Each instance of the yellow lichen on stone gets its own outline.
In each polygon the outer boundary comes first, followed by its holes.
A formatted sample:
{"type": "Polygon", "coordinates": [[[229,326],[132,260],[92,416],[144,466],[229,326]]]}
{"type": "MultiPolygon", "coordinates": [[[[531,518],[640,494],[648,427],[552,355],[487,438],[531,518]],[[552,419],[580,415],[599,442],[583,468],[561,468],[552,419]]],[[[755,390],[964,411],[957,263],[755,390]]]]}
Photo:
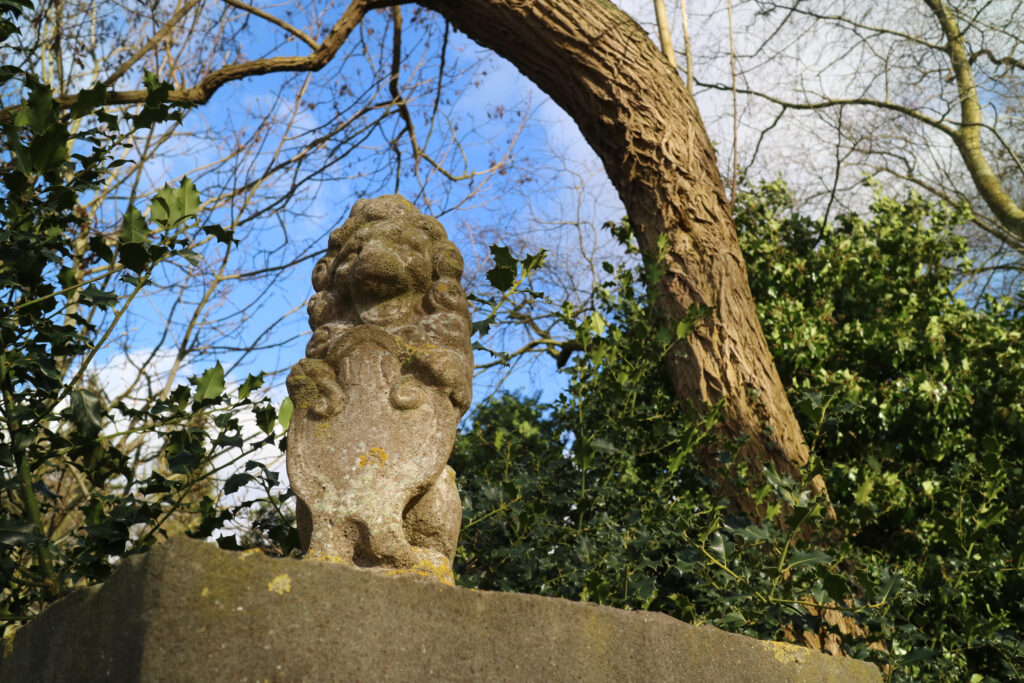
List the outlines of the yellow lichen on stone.
{"type": "Polygon", "coordinates": [[[353,561],[340,556],[323,553],[315,550],[313,553],[306,555],[306,559],[323,562],[346,565],[351,565],[353,561]]]}
{"type": "MultiPolygon", "coordinates": [[[[386,572],[387,576],[415,575],[433,579],[449,586],[454,586],[454,576],[451,565],[445,558],[437,562],[429,557],[424,557],[411,567],[392,569],[386,572]]],[[[416,548],[417,554],[422,556],[431,554],[424,549],[416,548]]]]}
{"type": "Polygon", "coordinates": [[[806,655],[809,651],[808,649],[791,643],[776,641],[760,641],[762,645],[771,651],[777,661],[784,663],[797,664],[801,663],[806,655]]]}
{"type": "Polygon", "coordinates": [[[281,574],[275,577],[267,584],[268,591],[283,595],[283,594],[291,591],[291,580],[289,574],[281,574]]]}
{"type": "Polygon", "coordinates": [[[420,346],[413,345],[403,340],[404,352],[409,356],[415,356],[421,354],[425,354],[440,349],[437,345],[429,342],[420,346]]]}
{"type": "Polygon", "coordinates": [[[362,467],[372,462],[372,460],[376,460],[382,467],[387,461],[389,456],[381,447],[373,447],[365,454],[359,456],[358,466],[362,467]]]}
{"type": "Polygon", "coordinates": [[[254,554],[262,554],[262,551],[258,548],[251,548],[240,553],[239,559],[246,559],[254,554]]]}
{"type": "Polygon", "coordinates": [[[201,597],[206,597],[210,594],[210,590],[208,587],[204,587],[201,592],[201,597]]]}

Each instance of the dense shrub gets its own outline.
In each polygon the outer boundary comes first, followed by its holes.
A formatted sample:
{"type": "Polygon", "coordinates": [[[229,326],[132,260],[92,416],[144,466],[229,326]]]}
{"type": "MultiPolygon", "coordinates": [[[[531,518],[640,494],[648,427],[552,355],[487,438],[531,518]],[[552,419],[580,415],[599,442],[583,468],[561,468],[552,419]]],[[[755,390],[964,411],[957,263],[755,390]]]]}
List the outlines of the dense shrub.
{"type": "MultiPolygon", "coordinates": [[[[0,421],[0,633],[7,635],[69,589],[103,580],[123,556],[142,551],[171,532],[206,538],[259,501],[237,502],[224,497],[251,483],[265,490],[264,504],[276,504],[277,475],[250,457],[281,434],[276,408],[256,396],[263,377],[253,375],[232,387],[220,362],[165,390],[145,386],[113,398],[97,376],[97,366],[127,309],[162,278],[180,276],[174,263],[197,258],[188,235],[198,233],[230,243],[232,238],[218,227],[199,223],[199,194],[190,181],[158,190],[144,213],[129,203],[121,224],[105,234],[89,223],[84,206],[122,159],[135,131],[177,118],[179,113],[165,102],[170,86],[147,73],[148,100],[133,112],[106,112],[103,86],[84,91],[70,111],[61,110],[49,89],[31,74],[3,66],[0,76],[11,90],[16,82],[24,95],[23,104],[0,111],[4,145],[0,154],[0,421]]],[[[293,542],[294,530],[257,528],[274,542],[293,542]]],[[[5,12],[26,3],[6,3],[5,12]]],[[[0,33],[8,34],[15,28],[7,23],[0,33]]]]}
{"type": "Polygon", "coordinates": [[[667,324],[655,318],[645,283],[657,266],[612,268],[600,291],[600,309],[580,321],[567,309],[564,316],[580,349],[567,368],[568,388],[551,406],[517,395],[497,396],[479,407],[452,455],[464,493],[464,530],[458,560],[463,585],[549,594],[636,609],[649,609],[751,635],[842,648],[846,654],[882,663],[893,680],[1009,680],[1019,677],[1024,660],[1020,624],[1024,622],[1021,543],[1024,364],[1019,346],[1024,324],[1019,302],[987,298],[969,303],[955,297],[956,287],[973,276],[963,241],[954,235],[963,213],[913,197],[901,202],[879,195],[868,217],[842,216],[830,226],[792,212],[785,186],[774,182],[745,194],[736,205],[737,220],[763,325],[814,455],[805,475],[824,473],[838,519],[827,521],[822,503],[797,483],[767,471],[767,483],[750,493],[776,513],[757,523],[730,515],[696,463],[695,452],[713,445],[714,410],[702,418],[682,411],[667,381],[662,360],[701,318],[667,324]],[[820,532],[809,539],[795,530],[810,525],[820,532]]]}

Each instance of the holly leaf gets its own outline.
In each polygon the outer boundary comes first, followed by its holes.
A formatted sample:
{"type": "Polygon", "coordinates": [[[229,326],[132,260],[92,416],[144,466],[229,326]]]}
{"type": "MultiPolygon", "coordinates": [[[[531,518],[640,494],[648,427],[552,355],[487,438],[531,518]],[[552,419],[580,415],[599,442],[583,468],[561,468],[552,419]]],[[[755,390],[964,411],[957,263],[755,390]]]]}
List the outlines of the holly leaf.
{"type": "Polygon", "coordinates": [[[79,432],[87,436],[96,436],[102,427],[102,414],[100,397],[91,391],[81,389],[71,392],[70,398],[72,419],[79,432]]]}
{"type": "Polygon", "coordinates": [[[922,647],[920,648],[916,648],[903,658],[901,664],[905,665],[911,663],[925,660],[933,658],[937,652],[929,648],[922,647]]]}
{"type": "Polygon", "coordinates": [[[123,245],[136,244],[148,244],[150,241],[150,229],[146,224],[141,212],[133,206],[129,204],[124,216],[121,220],[121,232],[118,237],[118,242],[123,245]]]}
{"type": "Polygon", "coordinates": [[[523,275],[526,276],[542,266],[546,259],[547,255],[547,251],[543,249],[536,254],[527,254],[525,258],[522,261],[523,275]]]}
{"type": "Polygon", "coordinates": [[[194,396],[194,400],[200,403],[204,401],[218,399],[222,394],[225,386],[224,377],[224,371],[222,366],[219,361],[214,367],[208,369],[195,381],[196,389],[194,396]]]}
{"type": "Polygon", "coordinates": [[[233,243],[237,243],[233,236],[233,230],[227,229],[219,225],[214,224],[201,226],[201,228],[205,234],[215,237],[217,241],[229,246],[233,243]]]}
{"type": "Polygon", "coordinates": [[[18,545],[30,543],[40,540],[35,533],[35,528],[33,524],[13,518],[4,518],[0,520],[0,545],[18,545]]]}
{"type": "Polygon", "coordinates": [[[849,588],[844,578],[839,575],[833,574],[829,574],[823,578],[823,585],[830,598],[838,604],[841,604],[849,596],[849,588]]]}
{"type": "Polygon", "coordinates": [[[511,288],[514,282],[516,273],[504,268],[497,267],[487,271],[486,276],[490,284],[501,292],[506,292],[511,288]]]}
{"type": "Polygon", "coordinates": [[[248,397],[252,391],[258,389],[263,386],[264,380],[263,372],[256,375],[249,374],[246,379],[240,387],[238,391],[238,398],[242,400],[248,397]]]}
{"type": "Polygon", "coordinates": [[[512,255],[510,249],[506,246],[490,245],[490,250],[495,262],[495,267],[486,272],[486,276],[491,285],[502,292],[508,291],[513,286],[518,269],[518,262],[512,255]]]}
{"type": "Polygon", "coordinates": [[[106,85],[100,83],[92,88],[81,91],[72,105],[70,111],[72,118],[81,118],[90,114],[96,109],[103,106],[106,102],[106,85]]]}
{"type": "Polygon", "coordinates": [[[512,254],[510,248],[506,246],[490,245],[489,249],[495,261],[496,266],[500,268],[510,269],[516,271],[518,267],[518,262],[512,254]]]}
{"type": "Polygon", "coordinates": [[[91,284],[80,290],[80,300],[84,303],[102,308],[110,308],[116,305],[118,298],[117,294],[111,291],[102,290],[93,284],[91,284]]]}
{"type": "Polygon", "coordinates": [[[235,493],[242,487],[254,479],[252,475],[245,472],[241,472],[231,475],[225,483],[224,488],[224,494],[229,495],[235,493]]]}
{"type": "Polygon", "coordinates": [[[272,405],[263,405],[254,410],[256,418],[257,426],[265,433],[269,435],[273,433],[274,428],[277,418],[277,412],[272,405]]]}
{"type": "Polygon", "coordinates": [[[119,261],[128,269],[138,273],[143,272],[148,261],[149,230],[143,215],[133,205],[129,206],[122,220],[121,231],[118,236],[119,250],[119,261]]]}
{"type": "Polygon", "coordinates": [[[199,202],[199,194],[191,180],[185,177],[178,188],[171,188],[168,184],[158,190],[150,206],[150,214],[153,220],[165,228],[174,226],[187,219],[195,216],[198,210],[199,202]]]}
{"type": "Polygon", "coordinates": [[[812,550],[810,551],[797,551],[792,554],[788,566],[790,569],[801,566],[810,567],[833,562],[833,558],[826,553],[818,550],[812,550]]]}
{"type": "Polygon", "coordinates": [[[290,398],[286,397],[283,401],[278,411],[278,421],[286,431],[288,429],[292,415],[294,406],[290,398]]]}
{"type": "Polygon", "coordinates": [[[94,235],[89,238],[89,245],[90,249],[95,255],[108,263],[113,263],[114,258],[113,253],[109,245],[107,245],[105,238],[100,235],[94,235]]]}

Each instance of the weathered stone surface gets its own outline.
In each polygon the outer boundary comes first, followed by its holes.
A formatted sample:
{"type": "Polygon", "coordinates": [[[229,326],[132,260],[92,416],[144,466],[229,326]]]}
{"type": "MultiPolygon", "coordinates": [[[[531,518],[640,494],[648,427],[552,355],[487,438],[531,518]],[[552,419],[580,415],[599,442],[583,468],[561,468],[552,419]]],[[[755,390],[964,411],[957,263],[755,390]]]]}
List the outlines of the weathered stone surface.
{"type": "Polygon", "coordinates": [[[791,681],[851,683],[882,681],[879,671],[871,664],[828,656],[788,644],[765,642],[683,623],[661,614],[627,611],[529,595],[483,592],[381,576],[338,565],[223,551],[210,544],[177,537],[143,555],[129,560],[103,585],[78,592],[57,603],[16,635],[12,654],[0,665],[0,680],[10,683],[60,681],[420,681],[593,681],[784,682],[791,681]]]}
{"type": "Polygon", "coordinates": [[[298,500],[299,533],[308,556],[386,573],[410,573],[452,584],[451,566],[461,521],[461,507],[452,469],[445,466],[454,441],[457,423],[471,401],[472,362],[468,305],[460,283],[464,260],[437,220],[423,215],[403,197],[394,195],[356,202],[349,219],[331,234],[325,256],[316,263],[312,279],[316,292],[308,306],[312,336],[304,359],[294,367],[286,383],[295,407],[288,438],[287,470],[298,500]]]}

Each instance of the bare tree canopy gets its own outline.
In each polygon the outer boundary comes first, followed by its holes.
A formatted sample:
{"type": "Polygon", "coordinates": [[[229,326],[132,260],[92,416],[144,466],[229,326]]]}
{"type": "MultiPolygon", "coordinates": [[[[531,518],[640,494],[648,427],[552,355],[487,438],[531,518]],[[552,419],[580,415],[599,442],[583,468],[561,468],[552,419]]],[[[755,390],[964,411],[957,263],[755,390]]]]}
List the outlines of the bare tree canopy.
{"type": "MultiPolygon", "coordinates": [[[[737,4],[738,34],[734,52],[723,39],[725,6],[713,5],[696,18],[705,28],[696,34],[698,99],[733,90],[725,61],[734,57],[738,65],[736,90],[742,99],[737,114],[742,131],[740,174],[759,177],[781,174],[798,183],[803,195],[828,211],[844,207],[841,200],[865,175],[913,187],[949,202],[967,201],[973,209],[975,223],[990,239],[974,241],[987,254],[1008,250],[1018,255],[997,261],[1005,265],[1019,264],[1024,244],[1024,172],[1021,156],[1024,65],[1021,38],[1024,34],[1024,10],[1019,3],[948,0],[890,0],[880,3],[751,0],[737,4]]],[[[714,118],[732,119],[732,106],[710,107],[714,118]]]]}
{"type": "MultiPolygon", "coordinates": [[[[479,0],[472,2],[422,2],[472,38],[509,60],[568,112],[603,163],[628,212],[631,225],[643,250],[662,261],[659,305],[667,320],[681,320],[698,309],[708,316],[671,361],[671,373],[681,399],[697,406],[724,402],[723,438],[743,440],[740,461],[771,462],[792,473],[807,461],[807,449],[784,392],[757,319],[727,200],[713,150],[691,96],[669,63],[634,21],[611,4],[582,0],[520,4],[506,0],[479,0]]],[[[318,15],[319,30],[299,31],[283,20],[271,21],[287,35],[284,46],[250,59],[240,45],[204,46],[193,62],[171,74],[175,86],[168,95],[172,101],[209,102],[218,90],[234,80],[277,72],[298,73],[332,68],[333,77],[344,89],[351,63],[337,57],[358,30],[363,46],[370,41],[381,54],[373,63],[381,74],[377,98],[371,97],[349,116],[337,116],[336,129],[322,128],[292,158],[310,157],[323,146],[337,147],[339,137],[358,149],[352,121],[394,109],[402,122],[398,135],[409,143],[414,171],[425,167],[440,172],[446,181],[459,179],[419,145],[405,99],[393,87],[401,68],[401,13],[397,6],[388,11],[394,59],[384,59],[384,38],[370,39],[364,19],[389,3],[355,0],[330,23],[318,15]]],[[[123,61],[101,64],[100,80],[109,85],[108,103],[128,104],[145,101],[146,91],[119,87],[133,65],[149,56],[166,59],[178,52],[167,45],[168,25],[183,26],[207,16],[184,5],[123,61]]],[[[222,10],[265,21],[267,13],[234,1],[222,10]]],[[[75,88],[69,83],[62,101],[68,107],[76,101],[75,88]]],[[[217,200],[252,189],[249,184],[225,190],[217,200]]],[[[283,156],[275,167],[296,174],[292,160],[283,156]]],[[[234,152],[243,155],[251,146],[241,143],[234,152]]],[[[273,204],[264,203],[260,211],[273,211],[273,204]]]]}

